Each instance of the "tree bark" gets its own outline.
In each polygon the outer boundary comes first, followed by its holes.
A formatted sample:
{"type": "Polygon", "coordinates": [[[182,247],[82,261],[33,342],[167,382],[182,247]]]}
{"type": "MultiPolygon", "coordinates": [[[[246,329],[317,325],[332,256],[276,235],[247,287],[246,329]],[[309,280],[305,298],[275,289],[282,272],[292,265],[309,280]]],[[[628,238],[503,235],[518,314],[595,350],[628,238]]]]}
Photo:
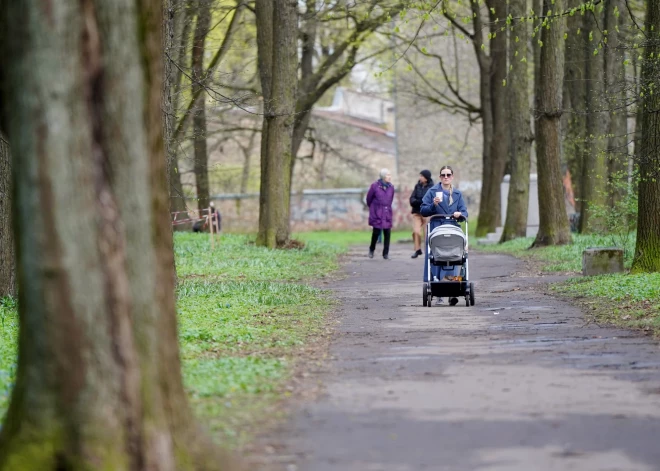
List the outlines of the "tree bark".
{"type": "MultiPolygon", "coordinates": [[[[178,121],[182,81],[183,77],[183,65],[186,61],[189,42],[189,36],[191,24],[190,11],[187,0],[171,0],[173,10],[171,20],[173,24],[171,29],[172,35],[170,39],[173,49],[170,55],[170,60],[175,64],[174,71],[170,74],[171,108],[171,116],[174,126],[178,121]]],[[[170,189],[170,212],[182,212],[186,210],[186,205],[178,162],[179,152],[179,140],[174,135],[174,128],[172,126],[170,134],[166,136],[168,144],[168,169],[170,189]]]]}
{"type": "MultiPolygon", "coordinates": [[[[532,246],[542,246],[567,244],[571,240],[563,190],[563,182],[561,170],[561,131],[562,97],[564,70],[564,51],[563,36],[565,28],[564,17],[553,19],[549,28],[542,28],[541,38],[543,43],[540,60],[540,88],[537,93],[537,112],[538,116],[537,129],[537,145],[538,189],[540,222],[538,233],[532,246]]],[[[562,11],[564,7],[564,0],[544,0],[544,16],[549,10],[562,11]]]]}
{"type": "Polygon", "coordinates": [[[12,189],[11,156],[10,147],[4,135],[0,131],[0,298],[7,296],[16,296],[16,268],[14,239],[12,230],[13,226],[12,221],[12,189]]]}
{"type": "Polygon", "coordinates": [[[640,151],[636,156],[639,165],[640,179],[638,189],[638,223],[636,249],[631,272],[660,272],[660,266],[660,203],[660,130],[660,96],[657,92],[660,81],[660,27],[660,2],[648,1],[647,5],[646,28],[646,44],[641,73],[642,109],[642,123],[640,151]]]}
{"type": "MultiPolygon", "coordinates": [[[[540,90],[541,70],[541,48],[539,44],[541,37],[541,32],[540,30],[532,35],[532,46],[534,58],[534,103],[538,103],[538,94],[540,90]]],[[[543,0],[532,0],[532,8],[535,15],[537,16],[542,14],[543,6],[543,0]]],[[[534,31],[538,25],[538,19],[534,19],[534,31]]],[[[535,126],[534,130],[535,136],[537,131],[535,126]]],[[[535,119],[533,125],[537,124],[535,119]]]]}
{"type": "Polygon", "coordinates": [[[269,121],[267,115],[271,105],[272,90],[273,60],[272,52],[273,46],[273,3],[265,0],[255,0],[255,7],[258,53],[257,57],[263,101],[263,115],[260,146],[260,175],[259,212],[259,233],[263,233],[261,243],[265,245],[266,241],[265,235],[267,231],[266,226],[271,223],[266,210],[267,195],[265,190],[268,185],[268,125],[269,121]]]}
{"type": "Polygon", "coordinates": [[[602,111],[605,107],[603,99],[605,92],[604,83],[605,71],[604,52],[598,47],[603,38],[601,32],[602,25],[599,25],[594,14],[584,14],[584,26],[585,32],[590,38],[585,49],[585,74],[587,83],[586,92],[586,132],[585,141],[586,145],[585,162],[582,168],[580,195],[582,199],[579,228],[581,233],[603,230],[603,221],[596,220],[592,214],[592,207],[605,205],[607,198],[606,184],[608,176],[606,155],[607,139],[606,135],[608,115],[602,111]]]}
{"type": "Polygon", "coordinates": [[[490,208],[491,203],[488,199],[492,191],[491,187],[494,183],[491,179],[492,174],[491,169],[492,164],[491,147],[494,129],[491,80],[492,64],[491,57],[487,55],[481,47],[484,43],[483,32],[484,28],[480,8],[480,2],[470,2],[473,17],[474,35],[472,40],[476,55],[479,69],[479,88],[481,109],[482,131],[482,186],[480,194],[480,202],[476,233],[478,237],[483,236],[495,230],[493,215],[490,208]]]}
{"type": "MultiPolygon", "coordinates": [[[[530,157],[532,138],[533,140],[530,122],[527,46],[529,37],[527,22],[518,22],[510,32],[509,44],[508,48],[511,67],[507,83],[508,119],[508,126],[510,138],[510,178],[506,218],[501,238],[502,242],[526,236],[529,199],[530,167],[531,162],[530,157]]],[[[509,7],[509,14],[515,18],[522,18],[526,13],[526,0],[510,0],[509,7]]]]}
{"type": "MultiPolygon", "coordinates": [[[[587,48],[585,37],[588,33],[583,30],[583,19],[581,15],[577,14],[567,18],[567,37],[565,45],[565,50],[566,57],[575,59],[566,61],[564,79],[564,110],[568,111],[565,117],[566,138],[564,145],[564,155],[568,170],[573,180],[577,183],[574,187],[574,195],[578,203],[577,212],[581,211],[581,178],[586,157],[586,120],[585,116],[587,99],[584,60],[587,48]]],[[[568,8],[577,8],[582,4],[582,0],[568,0],[568,8]]]]}
{"type": "Polygon", "coordinates": [[[607,100],[609,116],[607,135],[608,135],[607,154],[609,190],[609,206],[613,205],[615,200],[625,196],[625,187],[617,183],[627,176],[629,159],[628,144],[626,74],[623,49],[624,39],[621,33],[628,28],[628,21],[629,15],[625,13],[625,4],[620,0],[605,0],[605,29],[607,33],[607,41],[605,47],[605,89],[607,93],[607,100]],[[615,8],[622,13],[617,16],[615,8]]]}
{"type": "Polygon", "coordinates": [[[300,81],[298,89],[296,116],[294,123],[292,142],[292,152],[294,160],[291,170],[293,172],[295,165],[295,160],[302,143],[311,118],[311,107],[306,105],[311,101],[317,101],[312,97],[316,91],[316,85],[313,80],[315,72],[314,69],[314,60],[318,26],[317,9],[317,0],[306,0],[306,12],[302,19],[301,35],[300,81]]]}
{"type": "MultiPolygon", "coordinates": [[[[240,183],[239,192],[242,196],[247,193],[250,174],[252,155],[255,138],[258,132],[254,131],[250,133],[247,145],[242,145],[239,141],[239,145],[243,154],[244,160],[240,183]]],[[[236,207],[237,215],[240,215],[242,206],[242,200],[238,199],[236,202],[236,207]]]]}
{"type": "Polygon", "coordinates": [[[295,115],[298,65],[297,42],[297,3],[291,0],[257,0],[256,5],[259,68],[264,99],[264,120],[262,134],[260,204],[259,230],[257,238],[257,245],[269,247],[278,247],[287,243],[290,233],[289,217],[290,211],[291,168],[293,164],[292,137],[295,115]]]}
{"type": "Polygon", "coordinates": [[[478,227],[484,225],[488,228],[488,232],[494,232],[497,227],[502,225],[501,214],[501,185],[509,155],[507,96],[507,88],[504,84],[507,77],[507,26],[505,22],[507,15],[507,0],[492,0],[488,2],[491,27],[490,54],[491,60],[490,78],[493,133],[490,143],[490,165],[488,169],[489,174],[487,178],[489,184],[484,187],[488,192],[485,196],[484,203],[481,207],[478,227]],[[482,210],[485,211],[482,218],[482,210]]]}
{"type": "Polygon", "coordinates": [[[48,3],[37,0],[3,2],[2,53],[7,76],[3,95],[9,111],[7,131],[12,147],[16,209],[15,230],[19,279],[19,313],[20,329],[17,377],[6,419],[0,434],[0,470],[72,471],[93,469],[174,471],[226,469],[225,461],[194,422],[181,379],[175,314],[173,244],[170,224],[162,118],[162,3],[158,0],[70,0],[48,3]]]}
{"type": "Polygon", "coordinates": [[[209,209],[210,197],[208,166],[207,133],[206,116],[206,102],[204,64],[205,41],[209,31],[211,18],[211,0],[199,0],[193,43],[191,68],[192,72],[192,94],[198,96],[193,113],[193,127],[194,169],[198,206],[198,210],[209,209]]]}

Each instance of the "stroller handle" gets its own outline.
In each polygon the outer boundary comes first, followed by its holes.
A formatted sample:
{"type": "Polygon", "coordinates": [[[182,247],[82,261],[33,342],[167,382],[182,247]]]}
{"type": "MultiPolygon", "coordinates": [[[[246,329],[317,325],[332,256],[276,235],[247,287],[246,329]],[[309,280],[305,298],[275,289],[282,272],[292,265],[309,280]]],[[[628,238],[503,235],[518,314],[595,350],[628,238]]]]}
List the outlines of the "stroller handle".
{"type": "Polygon", "coordinates": [[[453,214],[436,214],[434,215],[429,217],[429,221],[436,218],[449,219],[455,219],[460,222],[463,221],[467,221],[467,218],[461,215],[459,218],[454,218],[453,214]]]}

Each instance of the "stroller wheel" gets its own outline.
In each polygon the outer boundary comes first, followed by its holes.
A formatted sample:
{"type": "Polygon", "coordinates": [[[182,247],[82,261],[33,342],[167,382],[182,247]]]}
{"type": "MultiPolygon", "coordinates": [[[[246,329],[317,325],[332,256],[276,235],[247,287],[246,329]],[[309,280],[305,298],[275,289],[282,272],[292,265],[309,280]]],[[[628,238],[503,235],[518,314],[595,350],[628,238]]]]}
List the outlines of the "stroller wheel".
{"type": "Polygon", "coordinates": [[[427,285],[425,282],[423,285],[423,305],[425,308],[428,304],[428,296],[427,292],[428,290],[427,285]]]}
{"type": "Polygon", "coordinates": [[[469,297],[467,295],[465,298],[466,307],[469,307],[470,305],[469,297]]]}
{"type": "Polygon", "coordinates": [[[474,287],[473,283],[470,283],[469,286],[470,286],[469,301],[471,306],[474,306],[475,302],[474,287]]]}

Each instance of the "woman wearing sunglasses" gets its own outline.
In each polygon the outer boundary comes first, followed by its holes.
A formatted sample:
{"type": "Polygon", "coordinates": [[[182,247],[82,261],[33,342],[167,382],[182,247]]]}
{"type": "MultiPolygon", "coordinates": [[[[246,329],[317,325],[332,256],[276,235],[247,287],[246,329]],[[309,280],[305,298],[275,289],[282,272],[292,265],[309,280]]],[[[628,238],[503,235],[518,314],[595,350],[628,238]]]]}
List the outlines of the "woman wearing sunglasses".
{"type": "MultiPolygon", "coordinates": [[[[441,224],[452,224],[458,226],[458,219],[468,217],[467,209],[461,192],[453,187],[453,169],[449,166],[443,166],[440,171],[440,183],[433,186],[428,190],[424,197],[420,208],[422,216],[427,217],[438,215],[452,215],[449,219],[441,218],[432,220],[432,225],[431,230],[441,224]]],[[[446,276],[457,276],[460,270],[460,266],[456,266],[451,271],[445,270],[439,270],[434,274],[432,269],[432,275],[441,279],[446,276]]],[[[458,302],[458,298],[450,298],[450,304],[454,305],[458,302]]],[[[442,304],[442,298],[438,298],[437,303],[442,304]]],[[[439,269],[442,267],[434,267],[433,268],[439,269]]]]}

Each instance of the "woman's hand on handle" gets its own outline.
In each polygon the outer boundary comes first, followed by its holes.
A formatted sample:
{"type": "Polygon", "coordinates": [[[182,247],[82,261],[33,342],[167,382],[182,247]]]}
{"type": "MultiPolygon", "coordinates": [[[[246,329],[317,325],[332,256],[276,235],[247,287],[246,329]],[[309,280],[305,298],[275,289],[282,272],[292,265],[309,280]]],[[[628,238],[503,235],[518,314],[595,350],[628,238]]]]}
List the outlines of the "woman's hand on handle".
{"type": "Polygon", "coordinates": [[[462,217],[462,213],[458,211],[457,211],[453,213],[453,217],[456,219],[458,219],[462,217]]]}

